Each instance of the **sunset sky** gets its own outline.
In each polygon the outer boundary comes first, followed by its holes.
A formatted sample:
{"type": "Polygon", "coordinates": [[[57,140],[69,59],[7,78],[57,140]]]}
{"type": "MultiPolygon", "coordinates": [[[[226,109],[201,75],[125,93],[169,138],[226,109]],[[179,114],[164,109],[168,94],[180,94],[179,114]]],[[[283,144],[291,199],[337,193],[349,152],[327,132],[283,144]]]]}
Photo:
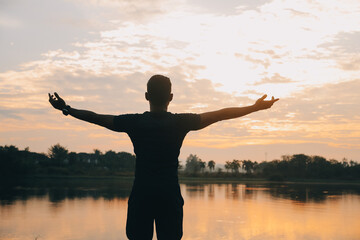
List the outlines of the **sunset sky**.
{"type": "Polygon", "coordinates": [[[245,117],[215,124],[206,129],[188,134],[179,159],[184,160],[191,153],[196,154],[205,161],[214,160],[219,163],[235,159],[268,160],[279,159],[282,155],[302,153],[340,160],[344,157],[360,162],[360,0],[224,0],[169,0],[0,0],[0,145],[15,145],[21,149],[28,146],[31,151],[44,152],[52,145],[59,143],[71,151],[82,152],[92,152],[96,148],[104,152],[108,150],[132,152],[132,145],[126,134],[113,132],[63,115],[49,105],[47,93],[56,91],[74,108],[86,109],[99,113],[115,115],[148,111],[149,107],[144,95],[147,80],[154,74],[164,74],[172,79],[174,99],[169,108],[170,112],[189,112],[200,113],[226,107],[243,106],[249,105],[264,94],[281,98],[270,110],[254,113],[245,117]]]}

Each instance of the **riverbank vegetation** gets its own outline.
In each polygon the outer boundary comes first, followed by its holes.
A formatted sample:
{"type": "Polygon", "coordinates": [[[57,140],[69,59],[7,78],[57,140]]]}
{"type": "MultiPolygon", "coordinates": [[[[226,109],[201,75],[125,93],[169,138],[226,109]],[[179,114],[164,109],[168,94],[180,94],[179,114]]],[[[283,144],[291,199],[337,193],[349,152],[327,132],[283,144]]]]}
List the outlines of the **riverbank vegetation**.
{"type": "MultiPolygon", "coordinates": [[[[356,161],[344,159],[340,161],[333,159],[329,159],[319,156],[310,156],[303,154],[285,155],[278,159],[270,161],[259,162],[248,160],[236,160],[226,161],[225,165],[220,166],[214,160],[204,161],[196,155],[190,154],[183,165],[179,165],[179,174],[181,179],[193,179],[198,178],[219,180],[222,179],[234,180],[249,179],[261,179],[275,181],[281,181],[301,179],[306,181],[312,179],[329,180],[360,180],[360,164],[356,161]]],[[[133,177],[135,168],[135,155],[125,152],[116,152],[110,150],[104,153],[96,149],[91,153],[83,153],[69,152],[67,148],[57,144],[50,147],[47,154],[32,152],[27,148],[21,150],[14,146],[0,146],[0,175],[5,177],[10,176],[88,176],[105,177],[114,176],[133,177]]]]}
{"type": "Polygon", "coordinates": [[[132,175],[135,168],[135,155],[125,152],[117,152],[109,150],[105,154],[96,149],[91,153],[86,153],[82,152],[78,153],[74,152],[69,152],[67,148],[60,145],[59,143],[50,147],[47,154],[32,152],[27,148],[20,150],[15,146],[0,146],[0,173],[2,176],[17,175],[41,175],[54,176],[65,175],[113,176],[122,175],[120,176],[132,175]]]}

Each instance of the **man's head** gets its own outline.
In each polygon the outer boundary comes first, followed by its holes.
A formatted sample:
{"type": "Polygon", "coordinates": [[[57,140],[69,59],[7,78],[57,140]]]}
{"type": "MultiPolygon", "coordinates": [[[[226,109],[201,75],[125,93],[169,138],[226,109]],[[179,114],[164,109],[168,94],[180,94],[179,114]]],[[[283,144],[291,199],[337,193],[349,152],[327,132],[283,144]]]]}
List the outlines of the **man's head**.
{"type": "Polygon", "coordinates": [[[173,98],[173,94],[171,92],[171,82],[169,78],[162,75],[153,75],[149,80],[147,84],[147,91],[145,95],[146,99],[152,104],[155,106],[161,107],[163,106],[167,106],[172,99],[173,98]]]}

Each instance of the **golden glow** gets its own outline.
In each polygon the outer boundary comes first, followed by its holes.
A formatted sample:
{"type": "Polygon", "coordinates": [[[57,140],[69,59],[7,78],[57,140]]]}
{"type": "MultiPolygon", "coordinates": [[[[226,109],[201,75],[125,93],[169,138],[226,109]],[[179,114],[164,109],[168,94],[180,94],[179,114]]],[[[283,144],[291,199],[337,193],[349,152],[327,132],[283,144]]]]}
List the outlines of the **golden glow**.
{"type": "Polygon", "coordinates": [[[24,239],[47,239],[51,240],[62,239],[89,239],[93,238],[100,239],[104,232],[110,232],[116,235],[125,236],[125,228],[127,203],[126,199],[100,200],[89,199],[65,200],[59,203],[51,203],[46,200],[32,199],[26,201],[26,205],[18,201],[15,205],[11,206],[7,209],[2,208],[2,216],[6,215],[8,216],[6,220],[2,217],[2,228],[11,229],[15,235],[20,235],[24,239]]]}
{"type": "MultiPolygon", "coordinates": [[[[184,208],[184,240],[206,239],[213,240],[225,239],[230,240],[255,239],[272,240],[285,239],[289,240],[306,239],[356,239],[360,234],[358,217],[360,213],[359,196],[354,194],[348,194],[332,195],[324,190],[321,201],[311,198],[308,192],[303,200],[292,199],[275,194],[279,190],[268,187],[246,186],[242,184],[216,184],[188,185],[182,184],[181,188],[185,203],[184,208]]],[[[61,239],[126,239],[125,232],[127,205],[127,198],[115,198],[108,200],[101,197],[95,199],[91,197],[67,199],[56,202],[50,202],[48,197],[40,198],[33,197],[23,201],[17,200],[13,204],[0,206],[1,219],[0,224],[1,233],[7,233],[13,239],[42,239],[56,240],[61,239]]]]}
{"type": "MultiPolygon", "coordinates": [[[[288,199],[272,197],[264,191],[257,189],[246,189],[244,185],[226,184],[213,186],[211,185],[205,185],[200,194],[185,197],[185,204],[184,239],[199,239],[199,235],[203,239],[227,239],[231,240],[248,239],[287,239],[291,240],[302,239],[341,239],[345,237],[359,236],[360,230],[357,226],[358,222],[353,213],[360,211],[360,206],[355,206],[351,211],[348,204],[357,202],[359,197],[351,196],[338,196],[332,200],[328,199],[325,203],[307,202],[305,203],[288,199]]],[[[182,191],[186,191],[187,187],[183,186],[182,191]]]]}

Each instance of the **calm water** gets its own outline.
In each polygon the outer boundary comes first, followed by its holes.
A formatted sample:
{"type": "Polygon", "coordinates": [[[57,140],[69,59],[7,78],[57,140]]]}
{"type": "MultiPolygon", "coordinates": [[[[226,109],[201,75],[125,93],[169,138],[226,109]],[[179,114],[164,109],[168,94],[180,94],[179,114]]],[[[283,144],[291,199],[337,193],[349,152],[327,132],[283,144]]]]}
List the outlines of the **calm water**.
{"type": "MultiPolygon", "coordinates": [[[[198,239],[217,240],[221,239],[232,240],[250,239],[255,240],[276,240],[283,239],[288,240],[297,239],[310,240],[321,239],[326,240],[337,239],[341,240],[360,239],[360,186],[351,186],[268,184],[180,184],[185,202],[184,211],[184,240],[193,240],[198,239]]],[[[125,228],[128,196],[131,188],[131,182],[108,180],[72,180],[13,181],[9,184],[0,184],[0,240],[6,240],[35,240],[99,240],[103,239],[118,240],[126,239],[125,228]]]]}

